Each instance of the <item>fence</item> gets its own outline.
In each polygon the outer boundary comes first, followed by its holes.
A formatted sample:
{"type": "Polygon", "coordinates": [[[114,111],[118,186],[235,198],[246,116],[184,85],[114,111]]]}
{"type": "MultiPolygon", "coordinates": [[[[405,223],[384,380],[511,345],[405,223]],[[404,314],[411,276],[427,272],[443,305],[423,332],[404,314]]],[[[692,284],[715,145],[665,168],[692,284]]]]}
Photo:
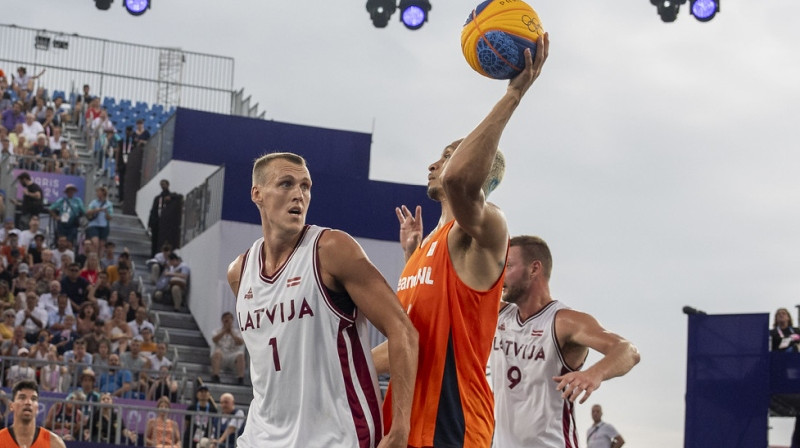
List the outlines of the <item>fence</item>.
{"type": "Polygon", "coordinates": [[[25,67],[29,75],[36,75],[44,68],[47,73],[36,81],[38,87],[81,94],[82,85],[87,84],[91,87],[90,95],[128,99],[167,106],[180,106],[212,112],[229,114],[242,108],[234,105],[238,93],[233,88],[234,62],[233,58],[181,50],[177,48],[157,47],[114,41],[59,32],[0,24],[0,62],[25,67]]]}
{"type": "Polygon", "coordinates": [[[187,194],[184,204],[183,229],[182,228],[181,246],[184,247],[187,243],[210,227],[221,219],[222,209],[222,195],[224,184],[225,169],[223,165],[200,185],[187,194]]]}

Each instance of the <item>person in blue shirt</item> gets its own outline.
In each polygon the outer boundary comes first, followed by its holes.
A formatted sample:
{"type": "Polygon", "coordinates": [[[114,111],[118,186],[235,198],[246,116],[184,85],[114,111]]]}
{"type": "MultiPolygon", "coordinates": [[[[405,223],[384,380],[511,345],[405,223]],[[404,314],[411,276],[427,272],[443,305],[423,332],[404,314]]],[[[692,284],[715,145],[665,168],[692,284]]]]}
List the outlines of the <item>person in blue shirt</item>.
{"type": "Polygon", "coordinates": [[[113,205],[108,199],[108,190],[104,185],[96,189],[97,198],[90,202],[86,213],[89,220],[86,232],[86,239],[91,238],[95,247],[103,247],[108,238],[110,227],[110,223],[113,213],[113,205]]]}
{"type": "Polygon", "coordinates": [[[80,224],[80,217],[86,215],[86,211],[82,199],[74,194],[78,191],[76,186],[72,184],[67,184],[64,190],[65,195],[52,204],[49,209],[50,213],[57,222],[56,237],[65,236],[72,244],[75,248],[77,240],[78,231],[80,224]]]}

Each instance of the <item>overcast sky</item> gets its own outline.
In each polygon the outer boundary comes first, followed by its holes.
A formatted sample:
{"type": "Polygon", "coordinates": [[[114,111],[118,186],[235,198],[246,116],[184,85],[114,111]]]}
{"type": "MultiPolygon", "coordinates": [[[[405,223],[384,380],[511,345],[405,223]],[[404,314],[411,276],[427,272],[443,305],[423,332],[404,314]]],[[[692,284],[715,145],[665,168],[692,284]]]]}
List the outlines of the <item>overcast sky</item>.
{"type": "MultiPolygon", "coordinates": [[[[795,0],[725,0],[721,12],[711,23],[698,23],[683,9],[676,23],[663,24],[648,0],[533,2],[551,39],[551,54],[541,76],[518,109],[501,142],[509,163],[506,179],[491,199],[505,210],[513,234],[537,234],[549,242],[555,261],[551,290],[555,298],[597,317],[603,325],[636,343],[643,360],[628,376],[607,382],[576,412],[583,443],[590,420],[590,404],[602,403],[607,421],[615,425],[631,447],[668,448],[682,446],[686,365],[686,319],[680,309],[688,304],[711,313],[770,312],[799,303],[800,194],[798,188],[800,109],[799,2],[795,0]]],[[[98,11],[90,0],[31,0],[2,3],[0,22],[234,57],[236,87],[245,89],[272,120],[373,133],[371,178],[423,185],[427,167],[446,144],[470,131],[500,97],[507,84],[479,76],[468,67],[460,51],[460,30],[474,2],[434,0],[429,22],[418,32],[407,31],[394,15],[388,29],[374,29],[362,1],[156,0],[152,9],[140,18],[128,17],[117,0],[110,11],[98,11]]],[[[791,422],[775,421],[770,443],[788,445],[791,422]]],[[[435,218],[427,216],[428,230],[435,218]]]]}

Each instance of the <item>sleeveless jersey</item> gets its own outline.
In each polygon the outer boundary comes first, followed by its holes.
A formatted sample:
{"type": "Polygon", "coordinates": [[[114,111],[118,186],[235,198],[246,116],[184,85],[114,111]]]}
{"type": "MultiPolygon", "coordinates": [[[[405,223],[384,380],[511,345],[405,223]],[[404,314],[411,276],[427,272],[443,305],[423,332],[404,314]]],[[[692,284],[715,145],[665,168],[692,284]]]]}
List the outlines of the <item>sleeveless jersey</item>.
{"type": "Polygon", "coordinates": [[[569,308],[557,301],[552,301],[536,314],[521,322],[516,304],[509,304],[500,312],[490,360],[491,375],[495,401],[495,414],[496,426],[493,446],[500,448],[540,447],[545,448],[578,448],[578,440],[572,403],[562,398],[552,378],[571,371],[563,359],[555,333],[555,318],[558,311],[569,308]]]}
{"type": "MultiPolygon", "coordinates": [[[[485,448],[490,446],[493,431],[492,394],[485,375],[502,289],[505,271],[488,291],[474,291],[460,280],[450,260],[447,237],[455,222],[451,221],[433,234],[408,260],[398,284],[398,296],[419,334],[419,360],[411,416],[411,428],[408,445],[414,447],[476,447],[485,448]]],[[[391,382],[384,405],[384,426],[388,428],[391,421],[391,382]]]]}
{"type": "MultiPolygon", "coordinates": [[[[27,448],[51,448],[51,432],[43,427],[37,427],[33,443],[27,448]]],[[[9,428],[0,429],[0,447],[7,448],[18,448],[19,446],[16,442],[9,428]]]]}
{"type": "Polygon", "coordinates": [[[244,432],[238,440],[238,448],[306,448],[371,448],[377,445],[382,436],[378,383],[369,348],[367,322],[355,307],[352,312],[344,312],[334,305],[331,295],[323,283],[317,245],[325,229],[306,225],[296,246],[284,265],[268,278],[263,271],[263,238],[258,239],[245,255],[236,303],[238,322],[250,356],[250,368],[254,397],[250,405],[244,432]]]}

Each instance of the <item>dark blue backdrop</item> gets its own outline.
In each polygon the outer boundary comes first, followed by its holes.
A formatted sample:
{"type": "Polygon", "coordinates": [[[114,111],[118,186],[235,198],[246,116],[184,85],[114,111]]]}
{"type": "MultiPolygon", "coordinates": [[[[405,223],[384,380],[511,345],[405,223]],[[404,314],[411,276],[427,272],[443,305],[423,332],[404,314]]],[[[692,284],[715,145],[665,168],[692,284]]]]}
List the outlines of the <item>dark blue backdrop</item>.
{"type": "MultiPolygon", "coordinates": [[[[425,186],[369,181],[371,134],[327,129],[211,113],[179,108],[176,116],[173,159],[178,160],[225,166],[225,184],[223,200],[222,218],[226,220],[261,224],[257,211],[250,198],[252,160],[265,153],[281,151],[295,152],[306,158],[313,181],[312,200],[307,219],[308,223],[341,229],[354,236],[391,241],[397,241],[399,228],[394,208],[402,203],[411,207],[422,204],[426,231],[434,227],[441,210],[439,204],[427,198],[425,186]]],[[[427,167],[438,155],[437,142],[426,142],[432,144],[430,160],[419,160],[420,179],[424,179],[427,167]]]]}

